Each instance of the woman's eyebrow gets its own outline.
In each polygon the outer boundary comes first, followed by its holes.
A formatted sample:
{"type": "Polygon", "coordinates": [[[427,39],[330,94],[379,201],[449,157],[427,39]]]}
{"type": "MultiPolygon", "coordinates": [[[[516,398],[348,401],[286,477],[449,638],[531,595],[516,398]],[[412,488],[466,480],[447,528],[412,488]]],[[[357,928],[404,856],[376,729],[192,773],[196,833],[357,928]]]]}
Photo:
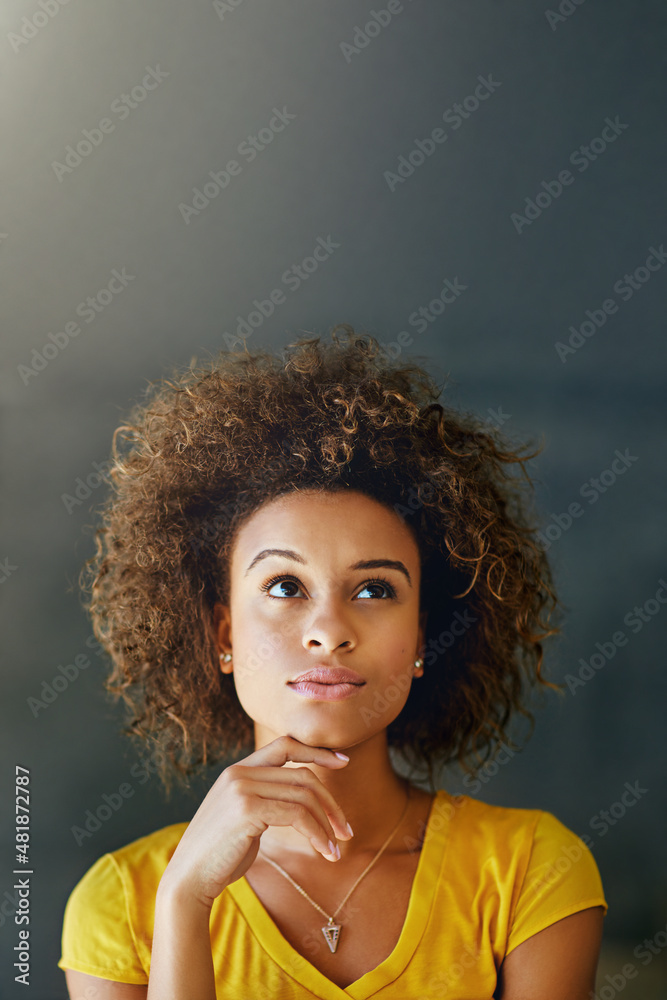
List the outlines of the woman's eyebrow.
{"type": "MultiPolygon", "coordinates": [[[[374,559],[370,560],[362,560],[350,566],[350,570],[364,569],[387,568],[398,570],[404,574],[411,588],[412,586],[411,577],[406,567],[402,561],[383,559],[374,559]]],[[[246,570],[245,575],[247,575],[254,566],[263,559],[275,555],[283,557],[305,565],[307,561],[296,552],[289,550],[271,548],[260,551],[253,559],[246,570]]]]}

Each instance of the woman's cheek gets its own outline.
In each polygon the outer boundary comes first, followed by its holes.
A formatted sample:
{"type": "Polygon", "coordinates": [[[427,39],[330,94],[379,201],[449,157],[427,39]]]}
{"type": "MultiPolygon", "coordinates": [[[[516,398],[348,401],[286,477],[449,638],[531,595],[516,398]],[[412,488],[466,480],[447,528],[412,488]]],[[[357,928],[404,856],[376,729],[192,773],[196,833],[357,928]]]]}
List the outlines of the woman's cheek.
{"type": "Polygon", "coordinates": [[[253,629],[244,633],[251,637],[251,641],[239,649],[237,644],[234,657],[234,672],[238,674],[238,679],[243,683],[250,681],[257,683],[279,679],[287,680],[292,676],[294,664],[298,659],[298,648],[294,645],[295,639],[284,630],[274,627],[260,627],[256,623],[253,629]]]}
{"type": "Polygon", "coordinates": [[[362,723],[368,728],[385,727],[397,718],[404,707],[410,691],[412,682],[412,672],[401,670],[370,685],[368,691],[362,693],[363,700],[359,705],[359,712],[362,723]]]}

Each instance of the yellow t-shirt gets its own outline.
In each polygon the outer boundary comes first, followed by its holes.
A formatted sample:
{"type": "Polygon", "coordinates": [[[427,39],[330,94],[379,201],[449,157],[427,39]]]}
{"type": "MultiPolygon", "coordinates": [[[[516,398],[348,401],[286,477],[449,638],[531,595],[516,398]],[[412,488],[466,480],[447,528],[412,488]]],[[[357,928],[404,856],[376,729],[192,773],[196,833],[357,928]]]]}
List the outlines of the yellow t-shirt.
{"type": "MultiPolygon", "coordinates": [[[[322,1000],[363,999],[372,997],[431,1000],[491,1000],[502,958],[529,937],[569,914],[594,906],[607,907],[598,867],[588,846],[552,814],[542,810],[499,807],[439,789],[431,809],[401,935],[393,951],[381,964],[341,990],[287,943],[244,877],[229,885],[214,901],[209,925],[217,992],[227,1000],[310,1000],[314,996],[322,1000]]],[[[59,966],[123,983],[146,984],[149,976],[155,896],[160,878],[188,824],[180,823],[162,828],[98,859],[73,889],[65,910],[59,966]]]]}

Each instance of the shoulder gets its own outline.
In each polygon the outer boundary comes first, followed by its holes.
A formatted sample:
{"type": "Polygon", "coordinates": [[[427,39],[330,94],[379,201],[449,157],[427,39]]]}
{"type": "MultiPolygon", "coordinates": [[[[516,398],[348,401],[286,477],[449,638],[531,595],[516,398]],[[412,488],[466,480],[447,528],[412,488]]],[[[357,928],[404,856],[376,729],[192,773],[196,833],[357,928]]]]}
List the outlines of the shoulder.
{"type": "Polygon", "coordinates": [[[134,840],[108,854],[122,871],[139,867],[147,874],[159,872],[160,877],[175,851],[188,825],[187,821],[166,826],[134,840]]]}
{"type": "Polygon", "coordinates": [[[474,910],[489,930],[498,958],[502,958],[529,937],[567,916],[594,906],[607,910],[600,873],[588,843],[548,810],[498,806],[464,795],[453,795],[443,792],[438,795],[438,817],[445,832],[440,883],[445,911],[470,915],[474,910]]]}
{"type": "Polygon", "coordinates": [[[536,838],[550,824],[542,810],[496,806],[463,794],[454,795],[441,789],[437,795],[430,825],[432,832],[431,843],[438,846],[437,852],[441,859],[441,878],[444,883],[444,892],[463,906],[466,899],[475,898],[480,902],[483,898],[493,907],[496,900],[503,910],[525,876],[536,838]]]}
{"type": "Polygon", "coordinates": [[[440,812],[450,823],[450,838],[465,840],[472,849],[487,851],[496,847],[504,853],[516,853],[530,848],[537,830],[549,830],[550,834],[556,833],[550,821],[560,822],[549,813],[539,809],[512,807],[493,805],[465,794],[451,794],[441,790],[437,799],[440,812]]]}
{"type": "Polygon", "coordinates": [[[155,897],[161,877],[188,824],[184,822],[162,828],[101,856],[89,867],[70,893],[65,909],[62,934],[62,952],[58,967],[127,983],[146,984],[150,959],[155,897]]]}
{"type": "Polygon", "coordinates": [[[512,807],[493,805],[464,794],[454,795],[442,793],[442,811],[451,818],[453,830],[456,834],[470,840],[471,844],[489,847],[496,847],[504,853],[508,851],[530,853],[537,847],[546,849],[550,852],[564,852],[567,859],[572,852],[571,848],[580,846],[588,851],[589,837],[581,838],[562,822],[556,815],[544,809],[512,807]]]}
{"type": "Polygon", "coordinates": [[[557,908],[559,899],[564,910],[577,902],[595,901],[589,905],[602,905],[606,908],[599,871],[589,845],[593,841],[587,836],[581,837],[566,825],[555,815],[548,810],[497,806],[463,795],[445,794],[440,797],[442,815],[448,817],[450,826],[447,850],[452,853],[463,878],[473,881],[480,878],[505,895],[515,912],[536,911],[544,904],[557,908]]]}

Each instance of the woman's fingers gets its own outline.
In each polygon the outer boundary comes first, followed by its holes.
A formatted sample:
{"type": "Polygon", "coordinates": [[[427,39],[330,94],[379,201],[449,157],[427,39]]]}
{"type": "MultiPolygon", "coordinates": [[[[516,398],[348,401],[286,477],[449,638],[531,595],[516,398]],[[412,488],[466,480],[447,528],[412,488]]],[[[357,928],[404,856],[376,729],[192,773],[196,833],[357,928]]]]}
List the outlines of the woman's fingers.
{"type": "MultiPolygon", "coordinates": [[[[241,777],[236,779],[235,786],[237,794],[258,796],[268,802],[262,812],[262,819],[270,826],[278,826],[293,825],[321,850],[328,854],[330,850],[328,846],[330,840],[336,847],[337,835],[320,801],[316,790],[300,784],[256,780],[246,781],[241,777]],[[283,807],[288,803],[298,806],[292,813],[287,813],[283,807]]],[[[344,821],[342,822],[346,840],[350,838],[344,821]]],[[[290,768],[290,774],[295,773],[290,768]]]]}
{"type": "Polygon", "coordinates": [[[350,835],[343,811],[319,778],[307,767],[284,767],[289,762],[343,768],[348,763],[327,748],[313,747],[287,736],[278,738],[242,760],[225,768],[212,785],[181,838],[162,878],[162,883],[210,906],[225,887],[243,876],[257,856],[261,836],[269,826],[291,826],[330,862],[338,859],[337,838],[349,839],[350,835]]]}
{"type": "MultiPolygon", "coordinates": [[[[310,769],[305,767],[295,768],[280,768],[254,767],[253,772],[253,780],[257,779],[272,783],[279,783],[290,789],[297,795],[299,789],[311,791],[311,796],[306,798],[302,793],[297,800],[309,804],[313,804],[320,812],[325,828],[324,813],[329,822],[335,824],[336,829],[330,827],[332,838],[350,839],[346,816],[330,792],[310,769]]],[[[267,790],[257,793],[267,798],[275,797],[267,790]]],[[[285,798],[284,794],[274,796],[285,798]]]]}
{"type": "Polygon", "coordinates": [[[304,763],[315,763],[327,766],[345,766],[347,761],[338,757],[336,752],[327,748],[317,747],[312,747],[288,736],[281,736],[257,750],[232,766],[250,766],[267,765],[280,767],[289,761],[296,761],[304,763]]]}

